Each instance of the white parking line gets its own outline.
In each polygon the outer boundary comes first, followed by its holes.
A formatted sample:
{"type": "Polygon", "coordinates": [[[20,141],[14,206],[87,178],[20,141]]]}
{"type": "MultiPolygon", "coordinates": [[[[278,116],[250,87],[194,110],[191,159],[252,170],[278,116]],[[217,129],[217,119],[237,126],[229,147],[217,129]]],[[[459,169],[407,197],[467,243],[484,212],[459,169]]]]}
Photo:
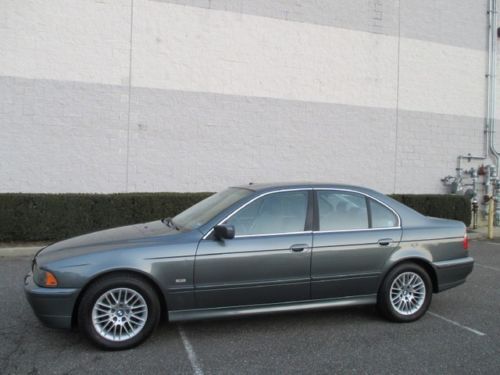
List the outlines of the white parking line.
{"type": "Polygon", "coordinates": [[[203,375],[203,372],[199,363],[195,352],[185,332],[182,327],[178,324],[178,330],[181,338],[189,360],[192,367],[195,375],[203,375]]]}
{"type": "Polygon", "coordinates": [[[454,325],[471,332],[477,335],[481,336],[485,336],[486,334],[482,332],[463,325],[457,322],[444,317],[438,314],[428,311],[428,315],[429,314],[436,317],[441,319],[449,323],[454,325]]]}
{"type": "Polygon", "coordinates": [[[474,264],[483,268],[484,268],[500,272],[500,269],[495,267],[485,265],[477,263],[476,261],[474,264]]]}

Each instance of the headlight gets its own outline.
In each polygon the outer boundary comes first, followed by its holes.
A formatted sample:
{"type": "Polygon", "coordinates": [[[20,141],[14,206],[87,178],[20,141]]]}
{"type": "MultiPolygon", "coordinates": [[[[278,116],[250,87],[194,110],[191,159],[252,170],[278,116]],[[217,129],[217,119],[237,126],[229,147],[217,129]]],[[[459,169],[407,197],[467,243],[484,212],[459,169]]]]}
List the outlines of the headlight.
{"type": "Polygon", "coordinates": [[[41,269],[39,269],[37,264],[35,263],[34,262],[33,269],[33,278],[36,284],[42,287],[50,287],[52,288],[57,287],[58,283],[56,277],[51,272],[41,269]]]}

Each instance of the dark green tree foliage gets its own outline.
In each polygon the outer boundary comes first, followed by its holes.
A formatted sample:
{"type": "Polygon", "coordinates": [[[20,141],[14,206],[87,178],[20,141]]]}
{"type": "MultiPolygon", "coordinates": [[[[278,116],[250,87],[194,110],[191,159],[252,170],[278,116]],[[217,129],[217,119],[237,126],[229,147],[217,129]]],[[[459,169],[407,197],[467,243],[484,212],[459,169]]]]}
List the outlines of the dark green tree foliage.
{"type": "MultiPolygon", "coordinates": [[[[131,224],[145,222],[175,215],[213,193],[130,193],[108,194],[35,194],[5,193],[0,195],[0,241],[4,242],[19,241],[55,241],[98,230],[131,224]]],[[[460,220],[469,226],[471,217],[471,209],[469,200],[461,196],[449,195],[393,195],[392,197],[425,215],[460,220]]]]}

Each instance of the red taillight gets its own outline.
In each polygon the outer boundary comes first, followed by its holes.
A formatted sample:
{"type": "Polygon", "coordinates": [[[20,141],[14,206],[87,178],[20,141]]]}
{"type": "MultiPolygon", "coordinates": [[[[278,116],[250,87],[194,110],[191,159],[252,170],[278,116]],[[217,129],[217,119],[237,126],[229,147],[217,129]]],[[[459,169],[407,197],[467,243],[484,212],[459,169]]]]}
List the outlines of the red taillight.
{"type": "Polygon", "coordinates": [[[463,246],[464,250],[468,250],[469,244],[469,242],[467,234],[465,234],[464,237],[463,242],[463,246]]]}

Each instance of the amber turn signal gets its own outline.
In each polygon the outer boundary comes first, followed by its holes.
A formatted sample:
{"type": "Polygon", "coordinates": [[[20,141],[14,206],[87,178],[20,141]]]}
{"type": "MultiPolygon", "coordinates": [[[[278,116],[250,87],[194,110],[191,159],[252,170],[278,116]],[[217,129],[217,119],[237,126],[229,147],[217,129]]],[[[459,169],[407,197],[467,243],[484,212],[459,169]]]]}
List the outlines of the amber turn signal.
{"type": "Polygon", "coordinates": [[[57,287],[58,284],[57,281],[56,277],[51,273],[47,271],[45,271],[45,286],[48,287],[57,287]]]}

